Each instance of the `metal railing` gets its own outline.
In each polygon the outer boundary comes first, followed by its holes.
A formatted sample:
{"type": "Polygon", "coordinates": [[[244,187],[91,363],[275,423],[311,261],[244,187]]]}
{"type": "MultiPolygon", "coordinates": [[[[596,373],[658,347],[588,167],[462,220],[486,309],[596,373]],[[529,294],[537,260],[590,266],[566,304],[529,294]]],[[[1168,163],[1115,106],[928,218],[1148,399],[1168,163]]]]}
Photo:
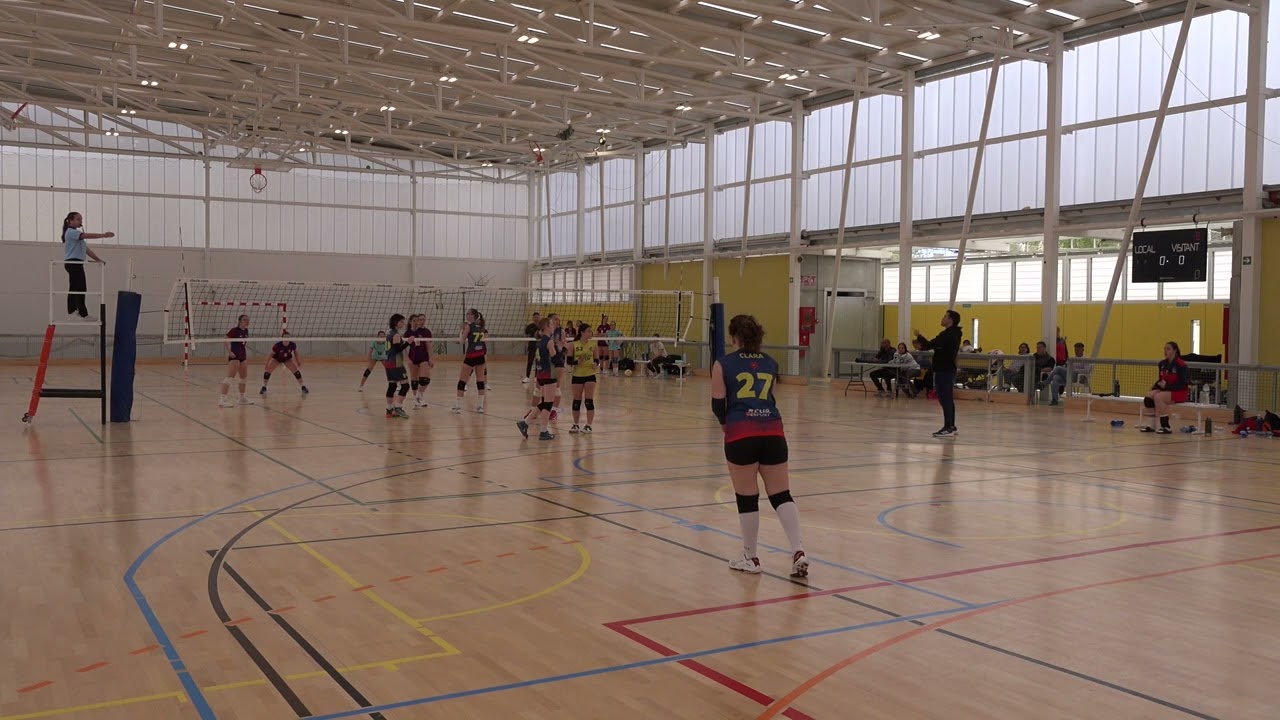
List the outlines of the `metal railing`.
{"type": "MultiPolygon", "coordinates": [[[[1230,409],[1238,406],[1247,411],[1270,410],[1280,407],[1280,367],[1194,362],[1188,362],[1188,403],[1230,409]]],[[[1158,361],[1140,360],[1071,358],[1067,364],[1067,375],[1074,379],[1067,388],[1071,397],[1097,396],[1135,399],[1144,397],[1158,379],[1158,361]]]]}

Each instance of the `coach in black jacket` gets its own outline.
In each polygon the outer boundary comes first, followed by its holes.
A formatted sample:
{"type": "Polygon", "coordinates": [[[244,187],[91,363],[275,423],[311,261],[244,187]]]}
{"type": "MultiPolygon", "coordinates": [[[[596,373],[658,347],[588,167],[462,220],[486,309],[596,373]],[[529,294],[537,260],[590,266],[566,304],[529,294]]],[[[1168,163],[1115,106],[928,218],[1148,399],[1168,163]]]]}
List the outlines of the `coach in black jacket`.
{"type": "Polygon", "coordinates": [[[954,391],[957,366],[957,356],[961,345],[962,333],[960,326],[961,318],[960,314],[954,310],[947,310],[941,320],[942,332],[932,340],[926,340],[919,331],[915,331],[918,342],[924,350],[933,350],[932,369],[937,397],[944,414],[944,427],[932,435],[936,437],[953,437],[958,433],[955,423],[955,414],[954,391]]]}

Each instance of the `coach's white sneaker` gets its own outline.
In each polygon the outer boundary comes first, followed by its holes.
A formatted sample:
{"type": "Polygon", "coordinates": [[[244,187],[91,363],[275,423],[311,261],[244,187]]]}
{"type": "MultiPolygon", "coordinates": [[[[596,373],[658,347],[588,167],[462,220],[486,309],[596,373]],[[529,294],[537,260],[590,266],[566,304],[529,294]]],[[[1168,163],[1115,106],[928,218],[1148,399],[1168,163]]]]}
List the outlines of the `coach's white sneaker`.
{"type": "Polygon", "coordinates": [[[747,557],[745,551],[740,557],[730,560],[729,565],[730,569],[751,574],[760,574],[762,569],[758,558],[747,557]]]}

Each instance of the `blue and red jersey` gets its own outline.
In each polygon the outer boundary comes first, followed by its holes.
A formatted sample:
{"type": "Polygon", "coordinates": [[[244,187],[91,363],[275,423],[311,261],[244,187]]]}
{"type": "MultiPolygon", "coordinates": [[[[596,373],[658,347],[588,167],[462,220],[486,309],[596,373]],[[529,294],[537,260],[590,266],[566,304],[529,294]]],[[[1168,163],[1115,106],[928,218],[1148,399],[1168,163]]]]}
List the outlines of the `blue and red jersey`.
{"type": "Polygon", "coordinates": [[[484,358],[487,352],[487,347],[485,342],[485,338],[487,334],[483,325],[474,322],[468,324],[465,345],[465,358],[469,359],[484,358]]]}
{"type": "MultiPolygon", "coordinates": [[[[242,342],[230,342],[230,348],[231,358],[242,362],[246,360],[246,343],[242,342]]],[[[238,325],[227,332],[226,337],[235,339],[248,337],[248,330],[240,327],[238,325]]]]}
{"type": "Polygon", "coordinates": [[[296,350],[296,345],[291,341],[281,341],[274,344],[271,351],[273,359],[281,363],[289,362],[293,357],[296,350]]]}
{"type": "Polygon", "coordinates": [[[1173,361],[1161,360],[1159,364],[1159,379],[1165,382],[1164,390],[1171,392],[1172,403],[1184,403],[1188,401],[1189,391],[1188,379],[1189,375],[1187,365],[1181,357],[1176,357],[1173,361]]]}
{"type": "Polygon", "coordinates": [[[536,341],[536,356],[535,361],[536,377],[540,379],[550,379],[555,355],[554,342],[552,336],[539,336],[536,341]]]}
{"type": "Polygon", "coordinates": [[[777,407],[773,393],[773,387],[778,375],[779,367],[777,362],[765,353],[736,351],[722,356],[719,360],[727,393],[726,419],[724,424],[725,442],[731,442],[749,437],[772,436],[784,436],[784,430],[781,415],[777,407]]]}

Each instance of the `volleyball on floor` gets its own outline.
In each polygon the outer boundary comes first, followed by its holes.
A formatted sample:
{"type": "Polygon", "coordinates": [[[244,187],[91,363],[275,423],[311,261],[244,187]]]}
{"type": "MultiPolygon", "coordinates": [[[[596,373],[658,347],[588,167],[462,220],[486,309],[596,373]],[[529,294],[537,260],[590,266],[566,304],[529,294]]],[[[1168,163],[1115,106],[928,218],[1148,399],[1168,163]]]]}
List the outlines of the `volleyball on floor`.
{"type": "Polygon", "coordinates": [[[633,375],[633,371],[629,369],[624,371],[625,376],[629,377],[633,375]]]}

